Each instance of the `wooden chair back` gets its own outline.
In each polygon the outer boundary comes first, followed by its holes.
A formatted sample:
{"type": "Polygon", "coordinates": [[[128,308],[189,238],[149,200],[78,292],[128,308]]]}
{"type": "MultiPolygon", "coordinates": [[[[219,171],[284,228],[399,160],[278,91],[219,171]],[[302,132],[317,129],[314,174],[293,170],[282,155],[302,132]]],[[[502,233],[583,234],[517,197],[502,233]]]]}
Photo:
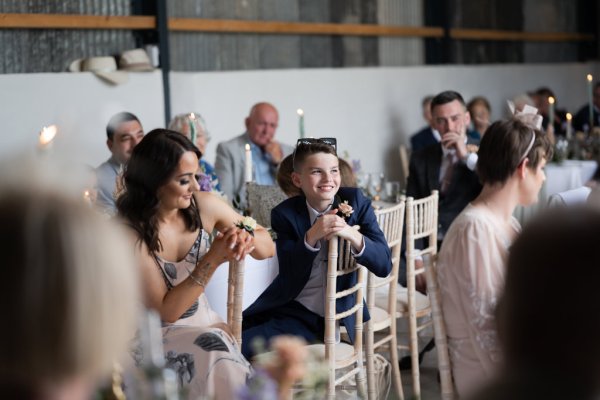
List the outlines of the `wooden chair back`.
{"type": "Polygon", "coordinates": [[[453,383],[446,330],[441,303],[441,297],[437,279],[436,262],[438,257],[427,254],[423,257],[428,293],[431,302],[433,323],[435,344],[436,344],[438,360],[438,367],[440,376],[441,396],[442,400],[454,400],[454,387],[453,383]]]}
{"type": "Polygon", "coordinates": [[[399,203],[391,207],[375,211],[376,218],[390,248],[392,256],[392,266],[391,273],[385,278],[380,278],[369,272],[367,276],[367,306],[372,317],[367,323],[365,347],[367,366],[367,386],[369,399],[376,398],[377,394],[375,379],[375,367],[374,358],[376,350],[387,343],[392,366],[392,377],[397,396],[400,400],[404,398],[398,361],[396,322],[397,283],[405,213],[405,200],[403,197],[399,203]],[[387,305],[386,309],[375,306],[376,293],[383,291],[387,297],[387,305]],[[379,341],[375,342],[375,333],[384,331],[388,334],[377,336],[379,341]]]}
{"type": "Polygon", "coordinates": [[[418,334],[422,329],[431,324],[431,322],[417,326],[417,318],[431,314],[431,306],[417,313],[416,294],[416,276],[423,273],[424,269],[415,270],[415,261],[417,257],[421,257],[428,254],[433,257],[437,254],[438,205],[438,191],[432,191],[430,196],[416,200],[411,197],[406,198],[406,249],[405,254],[406,260],[408,316],[409,326],[409,347],[411,355],[411,369],[413,392],[413,396],[420,398],[420,380],[418,334]],[[421,239],[427,239],[427,247],[420,249],[415,248],[416,242],[421,239]]]}
{"type": "Polygon", "coordinates": [[[365,398],[366,394],[365,385],[365,377],[363,365],[363,345],[362,341],[363,327],[363,289],[365,277],[364,268],[358,264],[351,253],[351,243],[334,235],[328,242],[328,262],[326,282],[325,317],[325,326],[324,345],[308,345],[309,351],[324,355],[328,369],[327,399],[336,399],[336,387],[341,387],[343,383],[354,377],[356,385],[344,385],[344,388],[356,387],[361,398],[365,398]],[[336,333],[337,322],[355,313],[355,340],[352,345],[339,342],[336,333]],[[356,283],[352,286],[342,290],[337,287],[337,278],[350,273],[357,273],[356,283]],[[336,308],[337,300],[347,296],[354,296],[354,302],[348,310],[337,313],[336,308]],[[336,370],[344,369],[344,374],[336,378],[336,370]]]}
{"type": "Polygon", "coordinates": [[[238,346],[241,350],[242,338],[242,325],[243,295],[245,262],[243,259],[239,261],[229,263],[228,282],[227,307],[227,323],[231,329],[238,346]]]}

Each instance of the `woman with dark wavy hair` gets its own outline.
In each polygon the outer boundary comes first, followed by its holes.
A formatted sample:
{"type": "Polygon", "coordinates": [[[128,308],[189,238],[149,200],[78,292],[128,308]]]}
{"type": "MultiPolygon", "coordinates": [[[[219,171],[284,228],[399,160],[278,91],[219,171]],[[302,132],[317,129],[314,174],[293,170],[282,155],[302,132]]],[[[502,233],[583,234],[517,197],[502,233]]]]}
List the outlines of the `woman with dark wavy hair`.
{"type": "Polygon", "coordinates": [[[497,341],[496,321],[494,314],[496,304],[502,291],[509,247],[520,231],[519,223],[512,215],[517,205],[529,205],[537,201],[539,191],[545,179],[543,168],[546,162],[552,155],[552,149],[546,134],[517,119],[505,121],[498,121],[491,125],[482,139],[478,154],[477,173],[484,187],[478,197],[463,210],[451,225],[444,239],[438,262],[438,275],[444,318],[446,324],[453,376],[457,391],[461,398],[465,398],[496,373],[500,360],[500,351],[497,341]]]}
{"type": "Polygon", "coordinates": [[[238,350],[228,327],[211,308],[204,293],[205,287],[218,266],[224,262],[239,260],[249,253],[258,260],[274,255],[274,245],[267,231],[258,225],[252,234],[234,225],[243,218],[218,197],[210,193],[199,191],[197,179],[199,151],[187,138],[176,132],[158,128],[146,135],[134,150],[123,177],[124,191],[117,201],[118,211],[136,233],[136,254],[140,268],[146,306],[158,310],[163,321],[163,340],[167,365],[176,370],[180,382],[187,390],[190,398],[234,398],[236,393],[245,383],[251,367],[238,350]],[[209,235],[215,228],[218,232],[211,244],[209,235]]]}

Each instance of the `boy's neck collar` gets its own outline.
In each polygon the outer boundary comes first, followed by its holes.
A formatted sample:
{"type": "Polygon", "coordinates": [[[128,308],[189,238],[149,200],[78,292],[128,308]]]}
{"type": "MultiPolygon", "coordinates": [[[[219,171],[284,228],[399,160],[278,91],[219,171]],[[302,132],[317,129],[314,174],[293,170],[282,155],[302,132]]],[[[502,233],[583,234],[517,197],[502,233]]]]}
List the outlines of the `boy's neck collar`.
{"type": "Polygon", "coordinates": [[[311,203],[307,197],[306,202],[306,204],[311,208],[318,214],[320,214],[329,211],[333,205],[333,201],[326,203],[324,207],[323,208],[323,204],[319,204],[319,206],[316,206],[311,203]]]}

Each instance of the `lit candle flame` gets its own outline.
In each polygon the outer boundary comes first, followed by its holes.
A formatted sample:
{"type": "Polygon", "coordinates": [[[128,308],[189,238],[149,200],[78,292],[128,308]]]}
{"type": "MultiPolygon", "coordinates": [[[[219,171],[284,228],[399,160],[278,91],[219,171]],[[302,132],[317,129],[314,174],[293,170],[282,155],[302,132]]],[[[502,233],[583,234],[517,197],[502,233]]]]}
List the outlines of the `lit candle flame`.
{"type": "Polygon", "coordinates": [[[569,121],[573,120],[572,119],[572,115],[571,113],[567,113],[566,115],[566,119],[569,121]]]}
{"type": "Polygon", "coordinates": [[[555,102],[554,96],[553,98],[551,95],[548,99],[548,101],[550,104],[554,104],[555,102]]]}
{"type": "Polygon", "coordinates": [[[587,77],[588,82],[592,82],[593,78],[594,77],[590,74],[588,74],[587,77]]]}
{"type": "Polygon", "coordinates": [[[303,116],[304,114],[304,113],[303,109],[299,108],[298,110],[297,108],[297,113],[299,116],[303,116]]]}
{"type": "Polygon", "coordinates": [[[245,150],[248,151],[250,151],[250,145],[248,144],[245,145],[245,150]]]}
{"type": "Polygon", "coordinates": [[[52,142],[52,141],[55,137],[57,132],[57,127],[54,125],[52,125],[47,127],[43,127],[41,132],[40,133],[39,138],[39,142],[41,146],[46,146],[52,142]]]}

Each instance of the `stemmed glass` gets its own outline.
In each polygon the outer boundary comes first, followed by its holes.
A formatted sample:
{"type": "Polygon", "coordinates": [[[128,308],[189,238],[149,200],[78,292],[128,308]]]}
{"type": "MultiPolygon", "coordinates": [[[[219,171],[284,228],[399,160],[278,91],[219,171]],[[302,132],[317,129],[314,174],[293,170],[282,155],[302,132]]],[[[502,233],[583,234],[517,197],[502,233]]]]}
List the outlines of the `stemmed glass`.
{"type": "Polygon", "coordinates": [[[384,185],[384,173],[371,173],[369,177],[369,194],[373,200],[380,200],[380,193],[382,192],[384,185]]]}

